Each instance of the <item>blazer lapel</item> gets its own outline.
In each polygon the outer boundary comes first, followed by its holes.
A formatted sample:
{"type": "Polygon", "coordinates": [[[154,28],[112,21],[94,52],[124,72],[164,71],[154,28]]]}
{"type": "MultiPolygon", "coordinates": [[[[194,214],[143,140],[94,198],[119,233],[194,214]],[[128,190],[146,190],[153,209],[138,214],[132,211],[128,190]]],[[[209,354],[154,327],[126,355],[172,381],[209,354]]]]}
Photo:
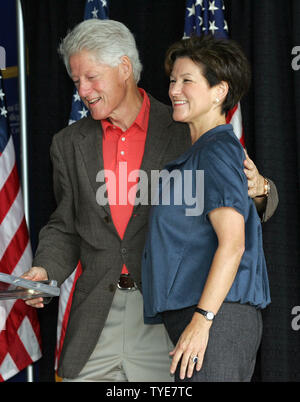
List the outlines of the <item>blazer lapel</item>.
{"type": "MultiPolygon", "coordinates": [[[[89,121],[81,127],[81,138],[78,144],[81,154],[83,160],[86,168],[87,174],[89,178],[90,184],[94,191],[95,197],[101,183],[96,181],[97,175],[100,171],[104,170],[103,151],[102,140],[103,136],[101,123],[89,117],[89,121]]],[[[102,215],[104,217],[110,214],[110,209],[108,203],[102,206],[104,210],[102,215]]],[[[104,184],[102,181],[102,185],[104,184]]]]}
{"type": "Polygon", "coordinates": [[[171,136],[167,128],[172,123],[171,117],[168,116],[160,110],[161,105],[149,95],[150,101],[150,105],[151,103],[149,121],[144,153],[140,170],[147,175],[148,183],[147,191],[142,191],[139,204],[134,207],[135,211],[143,203],[147,204],[150,202],[151,190],[151,171],[159,169],[163,157],[166,151],[171,138],[171,136]]]}
{"type": "MultiPolygon", "coordinates": [[[[146,175],[147,179],[147,188],[143,188],[140,193],[138,205],[135,205],[132,216],[134,216],[140,206],[150,205],[151,199],[151,172],[162,168],[164,164],[163,159],[172,138],[172,133],[169,127],[172,123],[172,119],[171,114],[166,113],[161,104],[149,95],[150,101],[150,111],[148,129],[146,140],[144,153],[140,169],[142,175],[146,175]]],[[[82,125],[80,129],[81,136],[78,142],[78,146],[89,178],[90,184],[94,191],[95,197],[98,189],[102,183],[96,181],[98,172],[104,170],[103,151],[102,142],[103,136],[102,127],[100,121],[95,121],[89,116],[82,125]]],[[[100,215],[104,218],[108,215],[111,216],[110,208],[108,204],[102,206],[99,210],[100,215]]],[[[183,145],[187,147],[188,140],[183,140],[183,145]]],[[[130,226],[131,219],[128,225],[130,226]]]]}

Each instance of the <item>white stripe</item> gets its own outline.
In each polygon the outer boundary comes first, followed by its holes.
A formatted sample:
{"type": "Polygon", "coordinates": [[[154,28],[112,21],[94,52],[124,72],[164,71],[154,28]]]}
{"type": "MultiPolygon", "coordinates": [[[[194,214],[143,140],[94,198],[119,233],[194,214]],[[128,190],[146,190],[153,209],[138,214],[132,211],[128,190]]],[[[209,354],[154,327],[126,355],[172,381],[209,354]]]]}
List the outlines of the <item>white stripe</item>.
{"type": "Polygon", "coordinates": [[[21,275],[26,271],[30,269],[32,264],[32,253],[30,241],[28,241],[28,243],[25,249],[23,254],[15,267],[11,274],[16,276],[20,276],[21,275]]]}
{"type": "Polygon", "coordinates": [[[12,138],[11,136],[1,156],[0,157],[0,190],[1,190],[10,174],[15,164],[15,152],[12,138]]]}
{"type": "Polygon", "coordinates": [[[232,124],[234,132],[239,139],[242,137],[242,118],[240,105],[239,103],[238,107],[232,117],[230,121],[230,124],[232,124]]]}
{"type": "Polygon", "coordinates": [[[5,301],[1,301],[0,304],[0,334],[2,330],[6,330],[6,320],[15,302],[15,300],[9,300],[5,301]]]}
{"type": "Polygon", "coordinates": [[[19,372],[19,370],[15,364],[14,361],[9,354],[10,353],[7,353],[0,367],[0,375],[4,378],[2,379],[6,380],[10,378],[19,372]]]}
{"type": "MultiPolygon", "coordinates": [[[[66,309],[75,278],[76,272],[79,268],[77,267],[69,277],[65,280],[61,286],[60,290],[59,305],[59,309],[57,323],[57,341],[56,346],[58,351],[58,349],[60,344],[62,328],[63,328],[63,322],[66,309]]],[[[58,366],[58,362],[57,357],[59,356],[56,356],[55,361],[55,370],[57,370],[58,366]]]]}
{"type": "MultiPolygon", "coordinates": [[[[24,215],[23,204],[23,200],[21,190],[20,188],[18,194],[12,205],[2,222],[0,226],[0,259],[1,259],[6,249],[13,238],[21,223],[23,219],[24,215]]],[[[11,269],[12,267],[8,267],[11,269]]]]}
{"type": "Polygon", "coordinates": [[[25,316],[20,326],[19,327],[17,332],[27,352],[30,356],[33,362],[37,360],[41,357],[41,352],[38,341],[34,332],[31,324],[27,316],[25,316]]]}

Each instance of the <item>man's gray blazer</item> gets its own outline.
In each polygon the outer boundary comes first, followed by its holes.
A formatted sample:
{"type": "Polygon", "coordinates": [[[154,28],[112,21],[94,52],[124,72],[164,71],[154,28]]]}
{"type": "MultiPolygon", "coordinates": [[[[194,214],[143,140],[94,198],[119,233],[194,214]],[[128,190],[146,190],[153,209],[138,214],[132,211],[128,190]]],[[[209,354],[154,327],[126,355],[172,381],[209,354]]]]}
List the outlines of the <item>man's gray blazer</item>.
{"type": "MultiPolygon", "coordinates": [[[[96,199],[97,190],[104,184],[96,181],[97,173],[104,169],[102,153],[102,128],[100,122],[88,117],[81,120],[64,129],[54,136],[51,148],[53,167],[54,190],[57,203],[57,208],[51,216],[47,225],[41,230],[38,248],[32,266],[41,266],[47,270],[49,278],[56,279],[60,285],[72,272],[80,259],[83,271],[76,285],[68,325],[61,355],[58,374],[62,377],[73,378],[77,376],[89,358],[95,347],[105,323],[112,301],[122,266],[124,262],[140,289],[141,285],[141,258],[147,230],[150,205],[146,205],[146,200],[135,206],[122,241],[112,222],[109,205],[100,206],[96,199]]],[[[149,96],[151,105],[150,110],[149,124],[141,170],[147,172],[150,184],[151,170],[161,169],[169,162],[175,159],[192,145],[187,125],[173,122],[171,109],[149,96]]]]}

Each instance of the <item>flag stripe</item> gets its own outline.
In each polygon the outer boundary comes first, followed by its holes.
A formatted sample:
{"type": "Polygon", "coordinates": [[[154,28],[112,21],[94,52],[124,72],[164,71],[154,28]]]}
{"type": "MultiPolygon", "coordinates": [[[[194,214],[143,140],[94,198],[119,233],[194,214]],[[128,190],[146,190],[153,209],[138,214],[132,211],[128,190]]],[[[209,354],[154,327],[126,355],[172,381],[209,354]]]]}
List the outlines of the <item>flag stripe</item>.
{"type": "MultiPolygon", "coordinates": [[[[24,212],[21,208],[23,204],[21,203],[23,202],[22,195],[20,189],[19,190],[17,197],[2,222],[0,226],[0,261],[10,243],[17,232],[24,218],[24,212]]],[[[14,267],[8,268],[13,269],[14,267]]],[[[0,267],[1,270],[1,264],[0,267]]]]}
{"type": "Polygon", "coordinates": [[[4,342],[10,345],[10,355],[14,361],[19,370],[21,370],[32,362],[30,357],[26,350],[17,333],[18,329],[22,322],[24,318],[23,310],[24,308],[24,302],[20,300],[17,300],[14,305],[14,309],[10,313],[7,318],[6,323],[6,330],[1,332],[0,341],[0,346],[4,342]]]}
{"type": "Polygon", "coordinates": [[[16,164],[15,164],[5,184],[5,185],[0,192],[0,203],[1,207],[0,214],[0,224],[1,224],[8,211],[9,210],[11,205],[14,201],[17,195],[18,191],[18,175],[17,168],[16,164]]]}
{"type": "MultiPolygon", "coordinates": [[[[0,118],[0,271],[9,274],[20,275],[30,268],[32,260],[32,254],[28,231],[24,215],[23,199],[19,181],[14,148],[12,137],[8,134],[8,114],[4,100],[4,93],[2,87],[2,77],[0,71],[0,105],[1,109],[0,118]]],[[[7,300],[0,302],[0,382],[5,381],[41,357],[40,332],[37,314],[36,310],[28,306],[21,300],[7,300]]]]}
{"type": "Polygon", "coordinates": [[[24,217],[17,231],[12,239],[10,243],[7,247],[0,261],[0,271],[4,273],[12,273],[12,267],[14,268],[20,259],[29,241],[28,236],[26,236],[27,230],[26,222],[24,217]]]}
{"type": "Polygon", "coordinates": [[[76,268],[73,272],[72,275],[67,278],[63,285],[63,291],[60,295],[59,306],[59,313],[57,329],[57,343],[55,369],[57,369],[60,356],[62,349],[66,331],[67,323],[71,308],[73,295],[76,283],[82,272],[82,268],[80,262],[76,268]]]}
{"type": "Polygon", "coordinates": [[[18,367],[16,365],[11,357],[9,353],[6,353],[5,357],[2,363],[1,365],[0,363],[0,382],[4,381],[8,379],[18,373],[19,371],[18,367]],[[2,376],[1,374],[2,372],[2,376]]]}
{"type": "MultiPolygon", "coordinates": [[[[30,365],[34,361],[41,357],[40,347],[36,349],[35,344],[39,343],[39,331],[35,331],[36,313],[32,307],[26,306],[22,300],[17,300],[14,304],[14,308],[8,316],[6,322],[6,330],[0,332],[0,349],[6,345],[9,345],[9,354],[18,370],[19,371],[30,365]],[[30,334],[34,331],[34,342],[31,341],[31,353],[28,353],[28,351],[24,345],[20,336],[19,335],[20,327],[22,331],[27,330],[25,327],[22,329],[22,325],[26,319],[25,326],[31,326],[30,334]],[[25,310],[26,315],[23,314],[25,310]]],[[[5,359],[5,357],[0,363],[0,366],[5,359]]]]}
{"type": "MultiPolygon", "coordinates": [[[[39,333],[34,326],[31,325],[31,323],[34,317],[33,317],[32,313],[35,313],[32,308],[29,307],[27,316],[25,316],[21,324],[18,329],[18,335],[29,356],[32,361],[37,357],[37,350],[34,345],[39,341],[38,337],[39,333]]],[[[41,342],[40,345],[41,347],[41,342]]]]}
{"type": "MultiPolygon", "coordinates": [[[[16,276],[20,276],[24,271],[24,267],[29,267],[31,263],[32,259],[32,255],[31,246],[29,242],[28,242],[27,246],[23,254],[18,263],[15,267],[11,274],[16,276]]],[[[8,316],[10,312],[14,305],[14,301],[12,300],[9,300],[5,301],[1,301],[0,305],[1,309],[0,313],[5,311],[5,315],[8,316]]],[[[3,329],[1,325],[0,326],[0,331],[3,329]]],[[[1,270],[0,268],[0,272],[2,272],[1,270]]]]}
{"type": "Polygon", "coordinates": [[[14,147],[12,138],[11,136],[0,158],[0,190],[2,189],[9,175],[15,164],[15,158],[14,147]]]}

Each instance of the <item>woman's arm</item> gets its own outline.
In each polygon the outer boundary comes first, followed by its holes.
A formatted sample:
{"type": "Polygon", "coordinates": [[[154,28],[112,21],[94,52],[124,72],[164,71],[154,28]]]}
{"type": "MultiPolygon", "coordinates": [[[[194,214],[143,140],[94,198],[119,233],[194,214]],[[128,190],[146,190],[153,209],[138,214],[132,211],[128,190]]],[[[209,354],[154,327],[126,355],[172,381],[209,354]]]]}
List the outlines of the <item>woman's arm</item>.
{"type": "MultiPolygon", "coordinates": [[[[214,256],[204,289],[198,304],[198,307],[216,314],[221,306],[231,287],[238,269],[244,251],[245,241],[244,217],[233,208],[225,207],[214,209],[208,214],[209,218],[218,238],[218,247],[214,256]]],[[[196,370],[200,370],[202,365],[203,360],[208,341],[210,326],[214,324],[208,321],[205,317],[200,314],[195,312],[190,323],[183,332],[176,346],[170,354],[173,358],[170,371],[173,374],[181,357],[182,357],[180,372],[180,378],[191,377],[195,366],[191,358],[197,355],[198,359],[196,366],[196,370]]]]}

